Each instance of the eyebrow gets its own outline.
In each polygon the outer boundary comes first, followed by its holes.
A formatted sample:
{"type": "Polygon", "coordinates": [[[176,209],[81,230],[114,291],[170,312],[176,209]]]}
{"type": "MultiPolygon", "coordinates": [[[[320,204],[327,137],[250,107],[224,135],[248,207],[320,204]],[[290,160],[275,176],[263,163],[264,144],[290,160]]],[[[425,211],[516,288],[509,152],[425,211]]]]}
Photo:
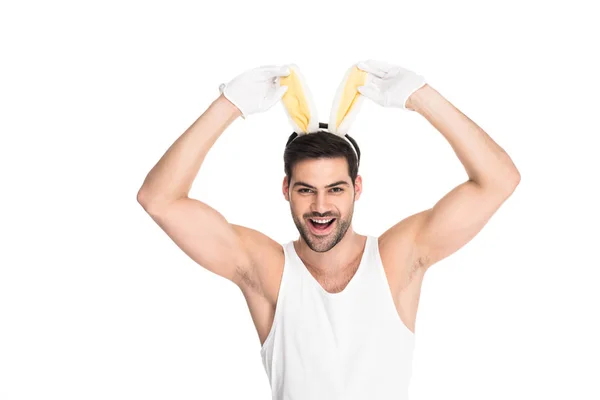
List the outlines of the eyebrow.
{"type": "MultiPolygon", "coordinates": [[[[329,188],[340,185],[345,185],[349,186],[349,184],[347,181],[341,180],[342,181],[338,181],[325,186],[325,188],[329,188]]],[[[304,186],[313,189],[317,189],[317,188],[313,186],[301,181],[298,181],[294,183],[293,188],[295,188],[297,186],[304,186]]]]}

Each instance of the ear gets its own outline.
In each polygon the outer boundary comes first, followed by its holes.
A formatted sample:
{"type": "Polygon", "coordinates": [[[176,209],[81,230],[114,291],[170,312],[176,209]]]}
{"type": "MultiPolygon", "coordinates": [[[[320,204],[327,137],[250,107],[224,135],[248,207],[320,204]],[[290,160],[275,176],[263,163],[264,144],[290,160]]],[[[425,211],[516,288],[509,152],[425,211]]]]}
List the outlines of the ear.
{"type": "Polygon", "coordinates": [[[289,63],[290,75],[285,77],[280,77],[280,85],[289,87],[281,100],[288,119],[294,130],[298,135],[318,131],[319,127],[319,120],[316,107],[305,80],[297,65],[289,63]]]}
{"type": "Polygon", "coordinates": [[[355,119],[362,104],[363,96],[358,92],[357,88],[366,84],[368,73],[359,69],[355,64],[352,67],[347,70],[336,92],[331,111],[328,126],[328,130],[333,133],[343,137],[347,133],[352,123],[355,119]]]}
{"type": "Polygon", "coordinates": [[[288,185],[289,187],[289,182],[287,182],[287,176],[284,176],[282,186],[282,192],[286,201],[289,201],[289,190],[288,185]]]}
{"type": "Polygon", "coordinates": [[[360,196],[361,198],[362,190],[362,179],[361,175],[357,175],[356,182],[355,180],[355,185],[353,188],[355,191],[355,201],[359,200],[360,196]]]}

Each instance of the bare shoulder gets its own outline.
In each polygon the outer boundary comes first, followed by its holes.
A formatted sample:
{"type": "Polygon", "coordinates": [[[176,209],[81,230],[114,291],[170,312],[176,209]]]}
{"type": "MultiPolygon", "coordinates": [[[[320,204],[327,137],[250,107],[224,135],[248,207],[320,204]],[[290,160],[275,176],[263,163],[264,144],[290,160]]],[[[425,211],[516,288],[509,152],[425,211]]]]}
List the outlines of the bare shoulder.
{"type": "Polygon", "coordinates": [[[271,302],[273,296],[272,292],[273,282],[280,282],[284,264],[284,253],[282,245],[265,234],[259,231],[254,229],[233,224],[233,226],[240,236],[250,258],[250,264],[243,269],[238,270],[235,282],[241,289],[245,296],[258,296],[271,302]]]}

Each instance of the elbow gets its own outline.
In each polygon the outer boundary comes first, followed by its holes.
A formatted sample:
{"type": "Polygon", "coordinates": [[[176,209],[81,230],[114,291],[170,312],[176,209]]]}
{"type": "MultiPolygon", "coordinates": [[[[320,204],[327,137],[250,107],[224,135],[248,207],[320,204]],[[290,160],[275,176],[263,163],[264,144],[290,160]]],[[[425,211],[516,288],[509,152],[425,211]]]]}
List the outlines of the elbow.
{"type": "Polygon", "coordinates": [[[137,201],[147,212],[150,208],[154,208],[155,207],[151,205],[155,203],[155,202],[149,198],[148,194],[144,191],[140,189],[137,194],[137,201]]]}
{"type": "Polygon", "coordinates": [[[501,182],[501,186],[504,187],[512,193],[519,184],[521,180],[521,176],[520,173],[516,167],[513,162],[506,164],[502,170],[503,171],[498,171],[497,180],[501,182]]]}
{"type": "Polygon", "coordinates": [[[505,184],[504,186],[506,190],[508,196],[512,195],[516,188],[519,184],[521,179],[520,173],[515,169],[515,172],[504,178],[505,184]]]}
{"type": "Polygon", "coordinates": [[[140,190],[137,195],[137,201],[147,213],[152,215],[156,214],[161,213],[174,202],[188,196],[180,196],[173,199],[162,196],[151,195],[140,190]]]}
{"type": "Polygon", "coordinates": [[[519,172],[515,167],[513,170],[502,175],[501,179],[502,183],[501,186],[504,187],[512,193],[517,186],[519,185],[521,178],[521,176],[519,172]]]}
{"type": "Polygon", "coordinates": [[[503,164],[501,168],[501,173],[499,170],[499,175],[506,185],[506,187],[510,189],[511,193],[519,185],[521,178],[520,172],[519,171],[510,157],[504,152],[507,158],[507,162],[503,164]]]}
{"type": "Polygon", "coordinates": [[[509,173],[495,174],[497,175],[490,176],[486,179],[481,180],[469,179],[475,182],[480,187],[487,190],[495,192],[500,196],[507,197],[511,195],[519,184],[521,179],[520,173],[516,169],[509,173]]]}
{"type": "Polygon", "coordinates": [[[516,167],[515,167],[510,179],[510,181],[515,188],[518,186],[521,180],[521,176],[520,173],[516,167]]]}
{"type": "Polygon", "coordinates": [[[513,172],[509,174],[506,180],[509,186],[516,188],[519,184],[521,179],[521,176],[518,170],[515,168],[513,172]]]}

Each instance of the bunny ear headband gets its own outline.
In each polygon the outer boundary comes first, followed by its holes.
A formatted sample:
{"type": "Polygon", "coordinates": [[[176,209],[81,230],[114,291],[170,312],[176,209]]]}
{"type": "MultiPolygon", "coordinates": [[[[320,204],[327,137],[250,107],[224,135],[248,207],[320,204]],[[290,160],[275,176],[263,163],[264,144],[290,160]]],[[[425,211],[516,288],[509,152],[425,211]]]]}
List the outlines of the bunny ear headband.
{"type": "MultiPolygon", "coordinates": [[[[346,140],[346,134],[350,126],[355,119],[363,100],[363,96],[358,92],[357,88],[364,85],[367,79],[368,73],[359,69],[355,65],[347,70],[336,92],[331,110],[328,124],[320,123],[314,101],[304,78],[296,64],[289,64],[290,74],[284,77],[280,77],[280,85],[289,87],[282,99],[282,103],[291,124],[298,136],[317,132],[321,128],[325,128],[331,133],[338,135],[346,140]]],[[[356,150],[355,145],[351,141],[352,147],[356,150]]]]}

